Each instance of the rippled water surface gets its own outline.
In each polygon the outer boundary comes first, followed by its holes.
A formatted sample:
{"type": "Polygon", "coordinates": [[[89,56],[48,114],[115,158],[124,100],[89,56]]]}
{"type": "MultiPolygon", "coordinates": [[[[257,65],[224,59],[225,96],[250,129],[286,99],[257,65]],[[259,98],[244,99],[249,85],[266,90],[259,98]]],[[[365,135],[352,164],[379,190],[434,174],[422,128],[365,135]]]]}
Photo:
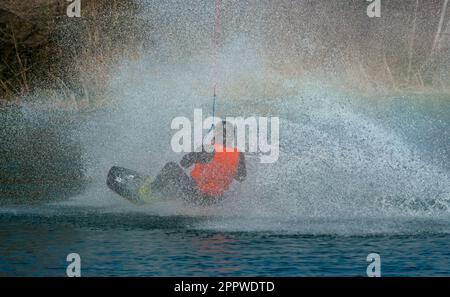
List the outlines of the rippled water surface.
{"type": "Polygon", "coordinates": [[[0,276],[64,276],[67,265],[66,256],[73,251],[81,255],[83,276],[238,276],[242,275],[269,276],[365,276],[367,265],[366,258],[369,253],[379,253],[382,261],[382,274],[386,276],[450,275],[450,252],[448,248],[450,219],[317,219],[290,221],[263,220],[257,221],[241,219],[241,224],[269,224],[270,231],[234,231],[227,228],[226,221],[233,219],[148,216],[139,212],[113,213],[83,209],[71,210],[61,208],[54,212],[38,209],[10,209],[0,213],[0,276]]]}

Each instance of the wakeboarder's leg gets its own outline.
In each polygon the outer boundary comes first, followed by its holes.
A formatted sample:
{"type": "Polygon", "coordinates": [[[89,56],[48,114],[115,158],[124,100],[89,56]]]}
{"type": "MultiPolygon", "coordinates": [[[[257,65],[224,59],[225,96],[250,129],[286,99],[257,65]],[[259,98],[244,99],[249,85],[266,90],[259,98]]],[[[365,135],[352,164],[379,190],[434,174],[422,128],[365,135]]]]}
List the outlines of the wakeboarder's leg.
{"type": "Polygon", "coordinates": [[[152,189],[154,189],[162,194],[166,196],[173,197],[173,196],[180,197],[184,199],[191,200],[199,194],[194,180],[186,174],[184,170],[175,162],[168,162],[163,168],[160,172],[155,178],[151,185],[152,189]]]}

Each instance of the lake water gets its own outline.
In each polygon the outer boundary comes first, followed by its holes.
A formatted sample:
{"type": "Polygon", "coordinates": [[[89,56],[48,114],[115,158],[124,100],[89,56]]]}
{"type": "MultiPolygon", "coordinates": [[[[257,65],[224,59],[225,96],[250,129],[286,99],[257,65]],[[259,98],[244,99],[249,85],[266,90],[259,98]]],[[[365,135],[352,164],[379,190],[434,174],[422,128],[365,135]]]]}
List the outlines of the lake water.
{"type": "Polygon", "coordinates": [[[251,220],[240,219],[240,223],[249,225],[270,224],[273,231],[237,231],[227,230],[227,221],[233,218],[166,217],[147,215],[139,211],[112,213],[99,210],[77,209],[62,207],[49,211],[44,208],[2,208],[0,217],[0,276],[65,276],[67,264],[66,258],[69,253],[78,253],[81,258],[82,276],[365,276],[368,263],[365,259],[369,253],[378,253],[381,258],[382,276],[450,276],[450,250],[448,246],[450,238],[450,219],[382,219],[316,219],[291,221],[251,220]],[[276,225],[289,226],[290,230],[277,231],[276,225]]]}

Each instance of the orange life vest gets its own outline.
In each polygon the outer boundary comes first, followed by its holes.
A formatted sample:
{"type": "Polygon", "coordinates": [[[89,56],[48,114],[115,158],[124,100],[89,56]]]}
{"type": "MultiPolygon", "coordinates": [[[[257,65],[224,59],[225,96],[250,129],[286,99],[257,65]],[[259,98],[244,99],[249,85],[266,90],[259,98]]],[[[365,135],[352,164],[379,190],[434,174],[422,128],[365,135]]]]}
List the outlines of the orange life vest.
{"type": "Polygon", "coordinates": [[[203,193],[218,197],[222,195],[229,187],[233,180],[233,179],[237,172],[240,154],[235,147],[232,152],[226,151],[226,147],[216,144],[214,146],[215,150],[213,159],[209,163],[205,164],[197,163],[191,172],[191,176],[195,181],[198,187],[203,193]]]}

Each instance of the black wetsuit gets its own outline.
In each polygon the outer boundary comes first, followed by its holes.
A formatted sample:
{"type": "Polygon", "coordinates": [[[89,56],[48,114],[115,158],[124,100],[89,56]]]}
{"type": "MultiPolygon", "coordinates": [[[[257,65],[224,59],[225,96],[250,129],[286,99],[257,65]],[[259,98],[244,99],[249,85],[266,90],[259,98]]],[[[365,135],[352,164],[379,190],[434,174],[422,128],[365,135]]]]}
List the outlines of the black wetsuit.
{"type": "MultiPolygon", "coordinates": [[[[213,197],[202,192],[197,186],[196,182],[191,176],[187,175],[183,168],[188,168],[197,163],[209,163],[213,160],[215,152],[209,152],[203,151],[201,152],[192,152],[185,155],[180,162],[180,165],[174,162],[170,162],[166,164],[151,184],[151,188],[165,196],[171,196],[182,197],[189,202],[199,204],[209,204],[218,201],[220,197],[213,197]]],[[[238,168],[234,179],[240,182],[246,179],[246,173],[245,158],[243,153],[240,153],[238,168]]]]}

